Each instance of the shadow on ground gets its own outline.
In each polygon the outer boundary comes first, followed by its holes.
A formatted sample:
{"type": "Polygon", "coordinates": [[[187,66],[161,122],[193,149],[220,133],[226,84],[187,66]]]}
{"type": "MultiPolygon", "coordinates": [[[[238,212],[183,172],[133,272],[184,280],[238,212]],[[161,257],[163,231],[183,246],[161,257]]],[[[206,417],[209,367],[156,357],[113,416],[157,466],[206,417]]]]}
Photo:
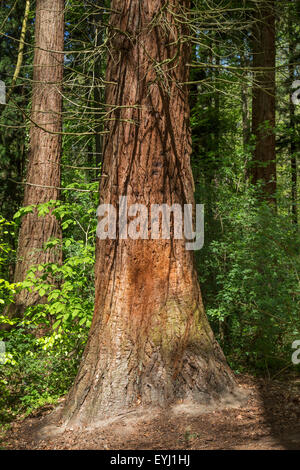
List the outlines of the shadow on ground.
{"type": "Polygon", "coordinates": [[[300,407],[299,380],[280,381],[268,381],[247,376],[242,376],[237,378],[241,386],[249,395],[247,403],[235,408],[208,410],[195,406],[172,407],[167,410],[152,409],[128,413],[107,421],[92,429],[75,430],[59,428],[57,421],[43,428],[51,409],[40,410],[34,415],[21,422],[16,422],[1,445],[8,449],[61,449],[148,450],[185,449],[216,450],[222,449],[231,450],[245,449],[254,450],[271,450],[300,449],[300,407]]]}
{"type": "Polygon", "coordinates": [[[273,438],[279,445],[288,450],[300,450],[300,377],[295,375],[287,377],[283,380],[277,381],[266,380],[258,383],[258,389],[264,412],[264,417],[273,438]]]}

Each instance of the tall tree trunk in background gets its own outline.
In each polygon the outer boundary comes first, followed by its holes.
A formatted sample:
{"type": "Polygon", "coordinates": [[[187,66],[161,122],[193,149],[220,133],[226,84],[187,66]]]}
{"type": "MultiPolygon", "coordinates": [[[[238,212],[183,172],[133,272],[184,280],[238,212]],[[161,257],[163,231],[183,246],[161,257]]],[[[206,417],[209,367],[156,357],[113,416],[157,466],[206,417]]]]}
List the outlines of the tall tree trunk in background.
{"type": "Polygon", "coordinates": [[[292,85],[294,81],[294,66],[296,47],[296,42],[293,36],[293,27],[292,8],[289,13],[288,27],[289,35],[289,91],[290,99],[289,104],[290,126],[291,133],[290,134],[290,153],[291,175],[291,196],[292,208],[291,206],[293,221],[296,226],[298,223],[297,202],[297,156],[299,153],[299,130],[297,130],[297,120],[295,112],[295,105],[292,99],[292,85]]]}
{"type": "MultiPolygon", "coordinates": [[[[100,169],[101,164],[103,159],[102,136],[101,134],[102,130],[101,115],[102,101],[103,103],[102,94],[102,90],[99,84],[102,77],[101,74],[101,54],[98,50],[103,43],[103,38],[102,23],[103,17],[102,10],[100,10],[100,13],[95,14],[95,20],[98,24],[98,27],[95,28],[95,40],[96,50],[95,67],[94,71],[95,73],[96,83],[94,87],[94,107],[96,107],[95,116],[96,125],[95,130],[96,130],[95,141],[95,149],[96,157],[95,162],[96,168],[100,169]]],[[[96,170],[96,178],[99,177],[99,170],[96,170]]]]}
{"type": "MultiPolygon", "coordinates": [[[[241,89],[242,112],[243,134],[243,149],[246,155],[248,151],[250,140],[251,131],[250,126],[251,121],[250,119],[250,115],[248,101],[249,94],[248,77],[249,73],[247,69],[249,66],[249,59],[247,55],[247,46],[246,41],[247,40],[243,39],[242,53],[240,59],[241,63],[241,67],[244,69],[242,78],[241,89]]],[[[246,169],[248,162],[246,160],[246,169]]]]}
{"type": "MultiPolygon", "coordinates": [[[[23,206],[43,203],[59,199],[60,173],[62,114],[62,86],[64,57],[62,52],[64,47],[64,0],[36,0],[35,41],[31,119],[29,160],[23,206]]],[[[51,213],[42,217],[38,217],[37,211],[25,215],[22,220],[19,236],[19,240],[14,282],[23,281],[29,268],[33,265],[49,262],[60,262],[62,256],[60,248],[43,250],[44,243],[52,237],[61,239],[61,230],[59,222],[51,213]]],[[[16,296],[15,303],[10,306],[9,314],[13,316],[21,315],[26,307],[36,304],[40,299],[37,293],[23,290],[16,296]]]]}
{"type": "MultiPolygon", "coordinates": [[[[97,240],[96,259],[96,291],[94,316],[88,340],[76,380],[67,398],[62,414],[64,421],[74,424],[89,424],[102,418],[136,406],[163,405],[185,398],[204,404],[235,389],[235,382],[221,350],[212,333],[205,314],[191,251],[186,251],[184,240],[146,240],[120,239],[118,235],[116,240],[97,240]]],[[[112,0],[110,30],[114,33],[109,46],[110,53],[107,69],[106,103],[112,108],[107,128],[109,132],[105,137],[103,170],[109,176],[100,180],[100,201],[118,208],[119,196],[128,195],[128,206],[134,203],[144,203],[149,209],[151,204],[194,203],[193,183],[190,165],[191,142],[189,120],[188,90],[184,84],[189,76],[190,45],[178,38],[185,32],[181,22],[174,24],[174,17],[163,0],[123,0],[112,0]]],[[[189,6],[189,2],[176,0],[171,5],[177,12],[189,6]]]]}
{"type": "Polygon", "coordinates": [[[274,0],[263,0],[258,2],[253,31],[253,57],[254,77],[252,111],[252,132],[256,138],[256,145],[254,153],[254,158],[252,170],[252,180],[255,185],[260,179],[263,183],[263,191],[267,199],[271,202],[275,202],[274,195],[276,188],[275,135],[274,131],[275,121],[275,4],[274,0]]]}
{"type": "MultiPolygon", "coordinates": [[[[214,95],[215,118],[215,128],[214,137],[215,157],[218,168],[219,167],[220,161],[220,141],[221,131],[220,126],[221,122],[220,117],[220,94],[217,90],[214,95]]],[[[215,81],[217,84],[217,89],[219,85],[219,78],[220,72],[219,68],[220,64],[220,53],[218,43],[216,43],[215,48],[215,64],[216,66],[214,76],[215,74],[215,81]]],[[[214,177],[217,185],[217,176],[215,171],[214,177]]]]}

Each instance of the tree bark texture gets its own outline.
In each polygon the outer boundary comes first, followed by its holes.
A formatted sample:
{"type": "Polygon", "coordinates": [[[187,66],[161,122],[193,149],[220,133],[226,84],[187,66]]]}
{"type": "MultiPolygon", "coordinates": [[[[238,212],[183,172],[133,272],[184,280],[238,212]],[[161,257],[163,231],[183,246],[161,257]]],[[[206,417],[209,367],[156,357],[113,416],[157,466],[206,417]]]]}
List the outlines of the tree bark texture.
{"type": "MultiPolygon", "coordinates": [[[[36,0],[35,41],[31,121],[29,159],[23,206],[40,204],[59,198],[62,119],[62,96],[64,33],[64,0],[36,0]]],[[[50,262],[61,262],[61,248],[43,250],[43,245],[51,238],[61,238],[61,230],[59,222],[51,212],[47,215],[39,217],[36,210],[23,216],[20,231],[14,282],[23,281],[28,270],[32,265],[50,262]]],[[[21,314],[26,307],[33,305],[39,301],[38,293],[22,290],[16,297],[16,303],[11,306],[15,316],[21,314]]]]}
{"type": "MultiPolygon", "coordinates": [[[[65,422],[88,424],[110,415],[139,406],[164,406],[182,400],[190,400],[204,404],[235,388],[235,382],[221,350],[212,333],[205,314],[191,250],[186,251],[184,240],[146,240],[120,239],[114,240],[97,240],[96,257],[96,292],[94,316],[87,344],[75,383],[68,396],[62,414],[65,422]]],[[[106,80],[109,84],[106,90],[106,102],[110,112],[104,146],[103,176],[100,185],[100,201],[118,206],[119,196],[128,195],[128,204],[141,203],[150,208],[151,204],[194,203],[192,174],[190,166],[191,140],[187,82],[189,75],[190,46],[184,37],[186,30],[179,19],[189,5],[188,1],[166,2],[162,0],[125,0],[121,3],[113,0],[110,24],[111,38],[106,80]]]]}
{"type": "Polygon", "coordinates": [[[273,0],[265,0],[258,3],[253,31],[253,57],[254,77],[252,109],[252,131],[256,139],[256,144],[254,152],[254,159],[252,173],[252,180],[255,185],[260,179],[263,183],[263,191],[269,201],[274,202],[274,195],[276,188],[276,174],[275,135],[274,131],[275,123],[275,4],[273,0]]]}

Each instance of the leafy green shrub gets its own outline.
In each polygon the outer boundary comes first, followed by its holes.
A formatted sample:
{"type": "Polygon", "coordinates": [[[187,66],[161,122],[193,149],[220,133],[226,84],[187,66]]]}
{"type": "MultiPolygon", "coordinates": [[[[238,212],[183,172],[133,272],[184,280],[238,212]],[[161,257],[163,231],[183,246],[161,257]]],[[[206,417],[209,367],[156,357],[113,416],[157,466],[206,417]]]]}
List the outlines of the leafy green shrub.
{"type": "Polygon", "coordinates": [[[4,278],[0,278],[0,312],[2,311],[5,305],[13,300],[14,295],[16,292],[17,284],[9,282],[9,276],[8,267],[14,255],[14,251],[11,246],[8,240],[8,235],[14,236],[14,228],[15,224],[6,220],[0,216],[0,267],[3,277],[4,278]]]}
{"type": "MultiPolygon", "coordinates": [[[[9,332],[0,330],[0,340],[5,341],[6,351],[5,364],[0,364],[0,423],[8,422],[20,413],[25,414],[46,403],[54,403],[57,399],[68,391],[74,379],[86,341],[92,317],[94,302],[94,249],[96,225],[95,208],[92,201],[84,206],[74,203],[51,202],[37,206],[41,217],[51,210],[61,219],[64,234],[63,243],[63,265],[51,263],[31,267],[24,282],[14,285],[3,279],[0,283],[0,292],[4,291],[3,304],[7,305],[12,301],[16,289],[35,289],[41,297],[47,297],[47,302],[26,309],[23,318],[10,321],[15,327],[9,332]]],[[[16,221],[25,213],[34,208],[32,206],[18,211],[15,217],[16,221]]],[[[52,239],[45,245],[45,249],[62,241],[52,239]]],[[[8,251],[3,250],[3,264],[7,261],[8,251]]]]}
{"type": "Polygon", "coordinates": [[[266,204],[258,201],[257,197],[250,188],[247,193],[234,195],[224,190],[221,201],[217,206],[216,211],[221,219],[223,229],[198,257],[199,272],[205,295],[207,313],[225,351],[235,365],[245,364],[255,369],[269,369],[287,366],[292,367],[291,358],[291,345],[294,340],[300,338],[300,327],[299,304],[296,299],[299,294],[299,255],[300,239],[288,215],[277,214],[266,204]]]}
{"type": "Polygon", "coordinates": [[[25,327],[19,327],[5,337],[6,353],[6,360],[4,364],[0,364],[0,424],[8,422],[20,413],[26,414],[46,403],[53,403],[69,389],[75,376],[82,351],[83,343],[82,338],[73,339],[68,345],[62,335],[56,335],[49,337],[38,338],[29,332],[28,325],[25,327]]]}

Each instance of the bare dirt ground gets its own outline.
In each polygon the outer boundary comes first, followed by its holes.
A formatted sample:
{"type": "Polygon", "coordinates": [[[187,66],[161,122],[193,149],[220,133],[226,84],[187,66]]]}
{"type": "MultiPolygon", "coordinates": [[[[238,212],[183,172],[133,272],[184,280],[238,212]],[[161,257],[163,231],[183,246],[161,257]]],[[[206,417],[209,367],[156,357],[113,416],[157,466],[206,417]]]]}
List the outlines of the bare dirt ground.
{"type": "Polygon", "coordinates": [[[39,409],[27,419],[15,421],[0,444],[2,449],[73,450],[77,449],[118,450],[171,450],[180,449],[215,450],[219,449],[234,450],[283,450],[287,449],[300,450],[300,379],[290,378],[285,381],[273,381],[258,379],[248,376],[241,376],[238,380],[242,388],[250,394],[247,403],[237,408],[230,408],[205,412],[193,407],[176,407],[171,410],[159,410],[126,415],[106,422],[93,429],[77,430],[67,429],[63,430],[54,424],[45,428],[44,423],[51,416],[52,406],[39,409]]]}

